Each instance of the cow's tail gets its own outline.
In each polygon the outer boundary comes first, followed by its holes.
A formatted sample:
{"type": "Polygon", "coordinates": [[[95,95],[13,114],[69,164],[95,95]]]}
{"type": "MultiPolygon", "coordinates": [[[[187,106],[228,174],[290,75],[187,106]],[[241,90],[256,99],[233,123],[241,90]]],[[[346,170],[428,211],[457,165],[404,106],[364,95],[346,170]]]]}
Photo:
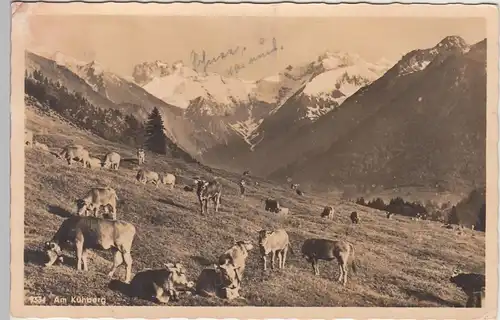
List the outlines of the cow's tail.
{"type": "Polygon", "coordinates": [[[292,255],[295,255],[295,251],[294,251],[293,247],[289,241],[288,246],[288,247],[292,255]]]}
{"type": "Polygon", "coordinates": [[[357,273],[357,266],[355,260],[355,250],[354,246],[350,243],[349,243],[351,254],[351,265],[353,272],[357,273]]]}

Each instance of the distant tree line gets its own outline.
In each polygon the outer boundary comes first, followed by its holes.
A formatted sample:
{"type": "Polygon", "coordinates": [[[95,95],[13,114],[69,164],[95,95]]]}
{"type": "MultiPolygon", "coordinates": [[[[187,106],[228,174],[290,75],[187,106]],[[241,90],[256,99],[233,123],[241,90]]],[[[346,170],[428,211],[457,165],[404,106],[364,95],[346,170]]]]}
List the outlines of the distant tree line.
{"type": "Polygon", "coordinates": [[[159,111],[155,106],[145,124],[132,115],[125,115],[118,109],[103,109],[95,106],[79,92],[71,92],[59,82],[50,81],[40,70],[35,70],[31,73],[25,71],[25,93],[39,101],[42,108],[47,108],[56,112],[76,125],[93,133],[107,140],[119,142],[136,147],[143,147],[159,154],[168,154],[175,157],[181,157],[189,161],[194,159],[181,149],[166,136],[163,120],[159,111]]]}
{"type": "Polygon", "coordinates": [[[454,205],[449,202],[444,203],[440,205],[428,200],[424,205],[417,201],[412,202],[406,201],[400,197],[393,198],[387,204],[379,197],[367,202],[363,197],[358,198],[355,202],[360,205],[401,215],[413,217],[419,215],[424,219],[453,224],[463,224],[469,226],[474,225],[475,230],[485,231],[486,214],[485,203],[486,202],[484,189],[474,189],[467,198],[454,205]]]}

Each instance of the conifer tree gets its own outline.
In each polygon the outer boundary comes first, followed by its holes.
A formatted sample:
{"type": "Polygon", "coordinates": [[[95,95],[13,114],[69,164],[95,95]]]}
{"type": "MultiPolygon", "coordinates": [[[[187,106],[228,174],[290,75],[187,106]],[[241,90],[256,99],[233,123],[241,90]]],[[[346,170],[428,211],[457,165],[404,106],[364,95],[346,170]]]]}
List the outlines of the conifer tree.
{"type": "Polygon", "coordinates": [[[148,118],[146,125],[146,133],[145,146],[150,150],[156,153],[163,154],[167,154],[167,138],[164,132],[164,127],[162,118],[158,108],[155,107],[152,111],[148,118]]]}

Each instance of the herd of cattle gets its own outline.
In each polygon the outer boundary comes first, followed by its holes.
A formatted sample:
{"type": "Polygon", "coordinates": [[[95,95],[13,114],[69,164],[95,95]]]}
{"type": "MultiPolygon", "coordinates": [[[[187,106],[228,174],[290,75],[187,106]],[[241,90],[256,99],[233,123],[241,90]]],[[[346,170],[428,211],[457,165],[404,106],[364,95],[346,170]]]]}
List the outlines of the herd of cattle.
{"type": "MultiPolygon", "coordinates": [[[[112,278],[118,267],[124,264],[126,268],[125,283],[129,284],[129,295],[162,303],[177,300],[179,292],[194,293],[204,296],[215,296],[227,299],[239,298],[247,258],[255,246],[251,240],[238,241],[230,248],[219,256],[218,262],[202,271],[196,282],[188,281],[184,266],[179,263],[166,263],[162,269],[149,269],[138,272],[132,279],[132,260],[131,251],[136,232],[135,226],[128,222],[117,219],[117,193],[112,187],[93,187],[85,196],[77,200],[77,214],[64,220],[50,241],[45,242],[44,250],[49,260],[44,266],[52,266],[56,261],[63,262],[62,249],[76,249],[77,270],[88,270],[87,254],[89,249],[102,250],[112,250],[114,254],[113,266],[107,275],[112,278]],[[107,215],[111,207],[111,218],[98,217],[101,206],[107,215]]],[[[353,272],[357,269],[354,257],[355,247],[345,240],[336,240],[312,238],[304,240],[301,249],[302,256],[312,265],[314,275],[319,275],[318,260],[338,261],[339,271],[338,282],[345,286],[347,282],[348,267],[349,261],[353,272]]],[[[294,252],[285,229],[260,230],[256,235],[261,258],[263,262],[263,270],[267,270],[267,256],[271,254],[271,268],[274,269],[276,255],[278,259],[278,268],[284,268],[288,251],[294,252]]],[[[115,170],[119,169],[121,158],[117,152],[109,152],[102,159],[90,157],[88,150],[80,145],[72,144],[65,147],[60,152],[52,154],[66,161],[71,166],[74,161],[81,162],[85,168],[101,167],[115,170]]],[[[485,275],[455,271],[449,279],[469,296],[466,307],[481,307],[485,292],[485,275]]],[[[195,190],[202,214],[208,213],[208,202],[213,202],[215,212],[219,211],[222,192],[222,185],[217,179],[207,180],[195,177],[192,190],[195,190]]],[[[176,176],[171,173],[162,174],[140,168],[135,178],[139,183],[167,184],[173,189],[176,183],[176,176]]],[[[265,199],[265,211],[288,214],[290,209],[283,207],[276,199],[265,199]]],[[[47,151],[48,146],[33,141],[32,131],[25,130],[25,145],[47,151]]],[[[322,218],[333,219],[335,210],[330,206],[326,206],[320,214],[322,218]]],[[[145,153],[143,149],[137,149],[137,158],[139,165],[145,164],[145,153]]],[[[358,224],[361,220],[355,210],[349,214],[352,224],[358,224]]],[[[298,195],[303,195],[296,184],[292,184],[291,189],[296,190],[298,195]]],[[[244,180],[240,181],[241,194],[244,194],[244,180]]]]}

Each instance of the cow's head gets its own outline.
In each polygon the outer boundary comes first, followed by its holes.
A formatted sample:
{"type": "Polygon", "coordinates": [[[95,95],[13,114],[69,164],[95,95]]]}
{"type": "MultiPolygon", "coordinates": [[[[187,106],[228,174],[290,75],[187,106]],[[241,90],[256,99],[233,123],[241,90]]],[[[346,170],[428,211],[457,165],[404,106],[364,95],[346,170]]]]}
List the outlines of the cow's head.
{"type": "Polygon", "coordinates": [[[251,241],[250,240],[246,240],[244,241],[240,241],[236,242],[236,245],[240,246],[240,247],[244,248],[248,251],[252,250],[254,247],[251,241]]]}
{"type": "Polygon", "coordinates": [[[44,251],[47,255],[49,259],[49,261],[44,265],[47,267],[52,265],[57,261],[63,262],[62,251],[60,245],[53,241],[47,241],[44,246],[44,251]]]}
{"type": "Polygon", "coordinates": [[[76,202],[77,211],[77,215],[80,216],[86,215],[86,213],[88,209],[89,204],[83,199],[77,199],[76,202]]]}
{"type": "Polygon", "coordinates": [[[214,267],[217,273],[219,273],[220,277],[221,286],[224,287],[234,288],[238,286],[238,278],[236,272],[236,267],[232,264],[228,262],[225,263],[220,265],[214,265],[214,267]]]}
{"type": "Polygon", "coordinates": [[[185,269],[182,264],[178,263],[166,263],[165,265],[166,269],[170,271],[171,273],[171,279],[173,283],[176,287],[181,287],[189,289],[195,286],[193,281],[188,281],[186,276],[185,269]]]}
{"type": "Polygon", "coordinates": [[[272,231],[266,230],[260,230],[258,234],[258,240],[259,246],[264,247],[265,247],[266,244],[270,235],[272,234],[272,231]]]}

